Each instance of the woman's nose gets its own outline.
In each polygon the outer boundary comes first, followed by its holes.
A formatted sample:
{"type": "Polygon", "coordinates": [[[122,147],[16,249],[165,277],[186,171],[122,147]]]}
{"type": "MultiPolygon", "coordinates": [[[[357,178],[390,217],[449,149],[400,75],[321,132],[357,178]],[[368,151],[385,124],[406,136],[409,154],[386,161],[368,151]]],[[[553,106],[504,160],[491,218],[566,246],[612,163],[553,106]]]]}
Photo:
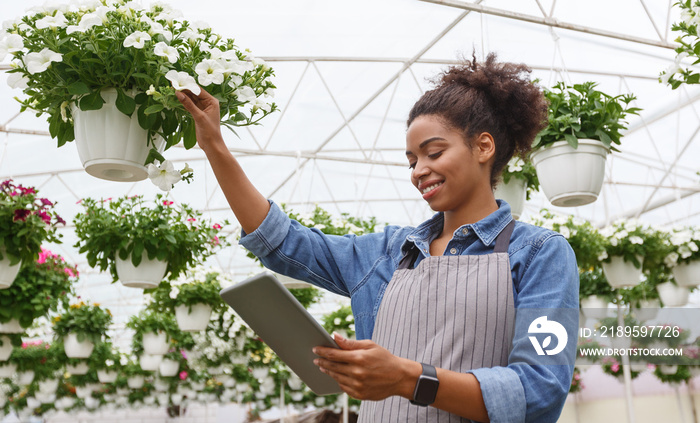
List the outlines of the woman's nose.
{"type": "Polygon", "coordinates": [[[412,177],[416,179],[417,180],[424,176],[426,176],[430,171],[428,167],[418,162],[415,166],[412,172],[412,177]]]}

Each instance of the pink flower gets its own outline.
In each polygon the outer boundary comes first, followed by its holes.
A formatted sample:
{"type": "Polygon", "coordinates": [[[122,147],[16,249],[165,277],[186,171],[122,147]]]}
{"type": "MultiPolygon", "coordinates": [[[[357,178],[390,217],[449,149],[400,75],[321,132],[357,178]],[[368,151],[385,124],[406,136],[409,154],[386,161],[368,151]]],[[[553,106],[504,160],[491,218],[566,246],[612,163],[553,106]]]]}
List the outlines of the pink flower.
{"type": "Polygon", "coordinates": [[[77,201],[76,204],[81,204],[83,200],[84,199],[81,199],[77,201]]]}
{"type": "Polygon", "coordinates": [[[185,351],[186,350],[180,350],[181,354],[184,359],[187,359],[187,355],[185,351]]]}
{"type": "Polygon", "coordinates": [[[51,216],[45,212],[43,211],[38,211],[40,212],[36,212],[33,214],[40,216],[44,223],[48,225],[49,224],[51,223],[51,216]]]}
{"type": "Polygon", "coordinates": [[[25,209],[17,209],[16,211],[15,209],[13,221],[26,221],[27,216],[30,214],[30,211],[25,209]]]}
{"type": "Polygon", "coordinates": [[[42,204],[42,205],[47,206],[53,206],[53,203],[49,200],[45,198],[41,198],[40,200],[42,204]]]}
{"type": "Polygon", "coordinates": [[[24,349],[26,349],[28,347],[28,343],[26,342],[22,342],[21,348],[24,349]]]}
{"type": "Polygon", "coordinates": [[[168,206],[169,206],[173,204],[174,204],[173,201],[164,200],[163,203],[163,205],[168,206]]]}
{"type": "Polygon", "coordinates": [[[611,370],[615,373],[617,373],[618,372],[620,368],[618,363],[614,363],[613,365],[612,363],[611,370]]]}
{"type": "Polygon", "coordinates": [[[183,371],[179,373],[179,377],[181,380],[185,380],[187,378],[188,374],[186,371],[183,371]]]}
{"type": "Polygon", "coordinates": [[[68,274],[71,277],[75,277],[77,276],[76,272],[74,272],[72,268],[66,267],[64,270],[64,272],[68,274]]]}
{"type": "Polygon", "coordinates": [[[212,226],[214,230],[215,229],[218,230],[222,229],[222,226],[220,224],[216,223],[212,226]]]}
{"type": "Polygon", "coordinates": [[[190,222],[194,222],[197,220],[194,218],[188,218],[187,221],[190,222]]]}
{"type": "Polygon", "coordinates": [[[10,196],[14,196],[12,197],[19,195],[19,192],[15,191],[14,191],[10,193],[10,196]]]}
{"type": "Polygon", "coordinates": [[[212,244],[215,245],[219,245],[220,243],[218,236],[215,236],[211,241],[212,244]]]}

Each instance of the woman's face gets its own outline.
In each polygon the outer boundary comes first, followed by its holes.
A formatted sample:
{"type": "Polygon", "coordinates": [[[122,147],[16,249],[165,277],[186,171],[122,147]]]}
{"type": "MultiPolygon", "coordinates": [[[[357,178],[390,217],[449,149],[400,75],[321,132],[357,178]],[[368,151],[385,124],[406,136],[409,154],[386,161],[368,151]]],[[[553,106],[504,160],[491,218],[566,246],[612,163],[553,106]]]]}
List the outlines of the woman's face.
{"type": "Polygon", "coordinates": [[[475,190],[486,188],[490,190],[490,170],[486,163],[491,156],[485,157],[477,139],[474,147],[468,146],[461,132],[445,125],[441,119],[433,115],[424,115],[414,119],[408,129],[406,139],[407,149],[406,154],[411,170],[411,181],[434,211],[449,211],[458,210],[473,198],[475,190]]]}

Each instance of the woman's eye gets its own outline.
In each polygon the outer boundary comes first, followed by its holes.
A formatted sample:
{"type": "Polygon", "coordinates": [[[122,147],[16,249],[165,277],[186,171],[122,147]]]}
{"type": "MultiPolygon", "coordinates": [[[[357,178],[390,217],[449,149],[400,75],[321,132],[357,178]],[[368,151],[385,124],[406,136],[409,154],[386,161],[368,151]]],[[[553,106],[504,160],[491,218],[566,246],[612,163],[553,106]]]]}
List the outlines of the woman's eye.
{"type": "Polygon", "coordinates": [[[428,155],[429,158],[434,159],[435,159],[441,156],[442,152],[443,151],[439,151],[439,152],[428,155]]]}
{"type": "Polygon", "coordinates": [[[411,170],[415,168],[416,164],[417,163],[409,163],[409,164],[408,168],[411,169],[411,170]]]}

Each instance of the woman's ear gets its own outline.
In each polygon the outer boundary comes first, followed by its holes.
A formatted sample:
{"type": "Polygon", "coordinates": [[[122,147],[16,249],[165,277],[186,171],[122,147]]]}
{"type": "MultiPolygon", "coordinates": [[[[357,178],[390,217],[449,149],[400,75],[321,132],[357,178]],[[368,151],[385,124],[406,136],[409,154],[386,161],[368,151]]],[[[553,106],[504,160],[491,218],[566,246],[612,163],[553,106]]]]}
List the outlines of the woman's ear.
{"type": "Polygon", "coordinates": [[[478,155],[479,163],[485,164],[492,160],[495,156],[495,142],[491,134],[487,132],[483,132],[477,136],[475,141],[474,146],[478,155]]]}

